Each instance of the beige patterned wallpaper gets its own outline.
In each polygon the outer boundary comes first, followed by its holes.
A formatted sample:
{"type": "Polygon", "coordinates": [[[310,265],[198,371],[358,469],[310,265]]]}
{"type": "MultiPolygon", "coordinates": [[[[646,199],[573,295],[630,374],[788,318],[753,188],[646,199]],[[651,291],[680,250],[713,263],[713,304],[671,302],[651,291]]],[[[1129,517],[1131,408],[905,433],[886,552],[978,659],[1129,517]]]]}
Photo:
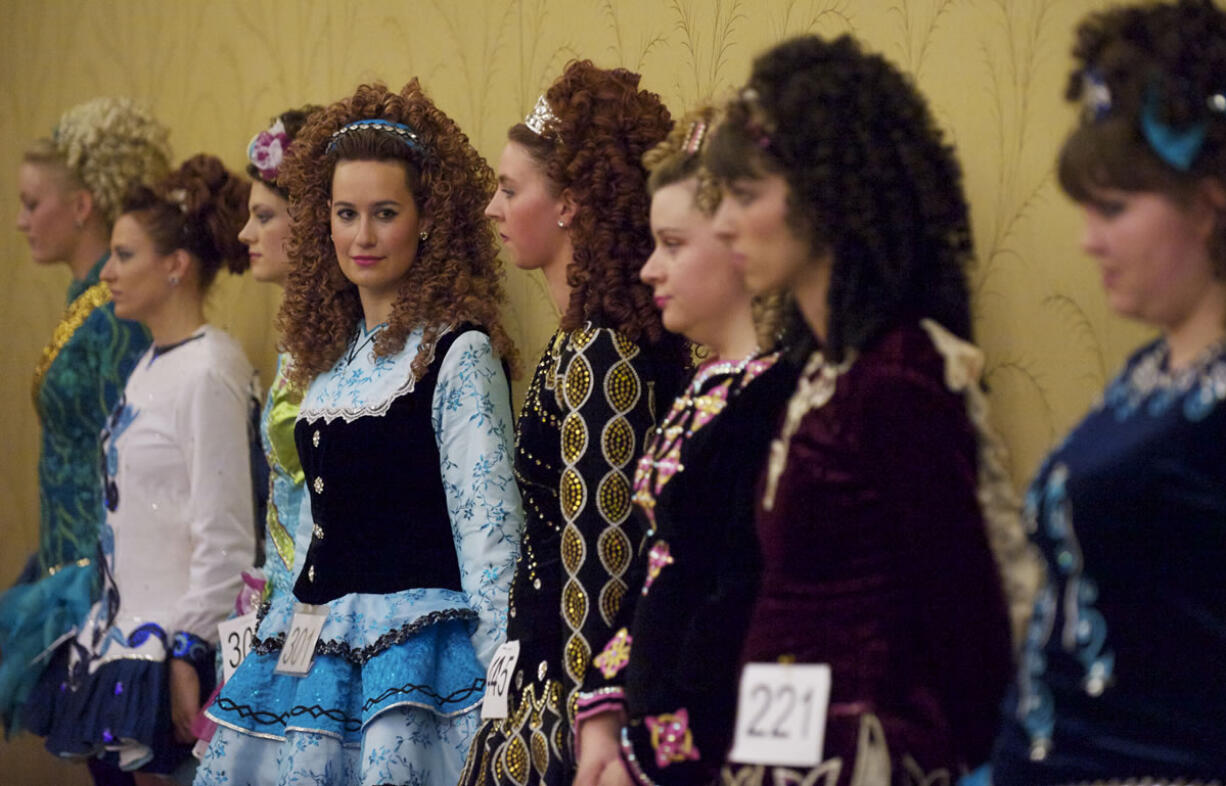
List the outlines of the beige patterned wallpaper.
{"type": "MultiPolygon", "coordinates": [[[[914,75],[962,156],[980,259],[973,273],[978,340],[986,351],[994,419],[1012,450],[1014,480],[1021,486],[1047,449],[1075,422],[1144,331],[1110,316],[1100,292],[1095,267],[1078,251],[1079,215],[1054,186],[1053,157],[1073,115],[1061,100],[1073,24],[1100,0],[375,0],[4,0],[0,37],[0,216],[17,215],[15,169],[25,142],[48,132],[63,108],[96,95],[129,95],[148,105],[170,128],[177,157],[210,151],[239,168],[247,140],[278,110],[308,102],[325,103],[348,93],[359,81],[382,80],[397,88],[415,74],[492,161],[496,161],[506,127],[518,120],[567,61],[578,56],[639,70],[645,86],[660,93],[676,115],[697,101],[720,96],[745,80],[752,55],[788,35],[850,31],[914,75]]],[[[0,241],[0,477],[0,583],[11,580],[35,542],[37,427],[29,395],[31,370],[63,307],[67,269],[36,267],[11,223],[0,241]]],[[[223,280],[211,300],[211,319],[239,337],[267,381],[274,360],[276,292],[247,279],[223,280]]],[[[529,362],[552,331],[556,316],[537,277],[510,270],[508,325],[529,362]]],[[[0,773],[13,783],[70,782],[84,772],[51,761],[29,740],[0,746],[0,773]]]]}

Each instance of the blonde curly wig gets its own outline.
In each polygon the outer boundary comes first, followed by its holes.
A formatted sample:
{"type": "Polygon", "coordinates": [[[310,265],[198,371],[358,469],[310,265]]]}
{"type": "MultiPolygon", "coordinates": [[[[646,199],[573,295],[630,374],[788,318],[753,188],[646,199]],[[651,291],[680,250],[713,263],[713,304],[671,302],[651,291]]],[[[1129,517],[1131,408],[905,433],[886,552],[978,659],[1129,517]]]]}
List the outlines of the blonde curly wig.
{"type": "Polygon", "coordinates": [[[100,97],[75,106],[62,115],[50,138],[38,141],[26,151],[23,160],[34,163],[62,165],[73,182],[89,191],[101,216],[109,227],[119,215],[124,195],[131,186],[152,184],[169,174],[171,156],[167,129],[129,98],[100,97]]]}

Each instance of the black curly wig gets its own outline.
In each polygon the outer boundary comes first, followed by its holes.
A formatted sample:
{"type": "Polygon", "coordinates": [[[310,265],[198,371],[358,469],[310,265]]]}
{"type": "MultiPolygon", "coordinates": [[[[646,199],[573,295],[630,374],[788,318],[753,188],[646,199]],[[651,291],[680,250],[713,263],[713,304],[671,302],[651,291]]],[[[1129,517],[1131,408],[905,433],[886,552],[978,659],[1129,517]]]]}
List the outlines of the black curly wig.
{"type": "Polygon", "coordinates": [[[829,253],[833,260],[824,351],[830,359],[842,360],[848,350],[864,348],[890,328],[903,322],[929,317],[965,340],[972,337],[966,268],[974,254],[968,208],[961,188],[962,172],[951,147],[944,143],[924,100],[910,80],[879,55],[865,53],[855,39],[845,35],[831,41],[808,35],[785,41],[755,59],[748,85],[730,104],[706,151],[708,168],[724,182],[775,174],[785,177],[789,192],[789,222],[817,254],[829,253]]]}
{"type": "MultiPolygon", "coordinates": [[[[1066,98],[1074,103],[1086,99],[1088,75],[1105,87],[1106,99],[1097,112],[1091,106],[1066,140],[1059,157],[1058,170],[1061,187],[1071,198],[1081,203],[1092,201],[1095,190],[1157,191],[1182,204],[1206,177],[1226,183],[1226,14],[1209,0],[1183,0],[1175,3],[1149,3],[1114,8],[1089,15],[1077,29],[1073,51],[1075,64],[1066,89],[1066,98]],[[1143,132],[1141,118],[1148,102],[1155,119],[1178,132],[1202,123],[1205,129],[1204,141],[1186,169],[1177,168],[1155,153],[1143,132]]],[[[1219,221],[1209,248],[1217,276],[1226,278],[1226,221],[1219,221]]]]}

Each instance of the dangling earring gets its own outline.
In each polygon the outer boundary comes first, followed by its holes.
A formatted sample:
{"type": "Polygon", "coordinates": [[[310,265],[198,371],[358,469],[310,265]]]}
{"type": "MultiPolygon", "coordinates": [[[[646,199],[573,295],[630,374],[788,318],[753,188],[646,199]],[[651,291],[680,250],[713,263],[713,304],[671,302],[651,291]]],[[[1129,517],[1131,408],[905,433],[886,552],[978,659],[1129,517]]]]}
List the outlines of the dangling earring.
{"type": "Polygon", "coordinates": [[[419,240],[424,242],[428,239],[429,235],[429,231],[421,231],[419,234],[419,240]]]}
{"type": "Polygon", "coordinates": [[[177,287],[180,282],[180,277],[176,274],[171,274],[167,280],[171,287],[177,287]]]}

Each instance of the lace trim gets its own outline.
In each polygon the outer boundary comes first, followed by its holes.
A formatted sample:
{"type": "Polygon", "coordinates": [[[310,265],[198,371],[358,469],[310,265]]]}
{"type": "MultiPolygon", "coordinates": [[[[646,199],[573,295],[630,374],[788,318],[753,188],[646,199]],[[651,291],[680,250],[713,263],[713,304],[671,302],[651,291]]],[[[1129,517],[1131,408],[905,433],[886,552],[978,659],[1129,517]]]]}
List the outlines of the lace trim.
{"type": "MultiPolygon", "coordinates": [[[[410,372],[405,382],[399,387],[395,389],[380,403],[370,406],[344,407],[313,407],[309,409],[304,406],[299,412],[298,419],[311,423],[321,420],[328,426],[338,418],[349,424],[360,418],[369,416],[378,417],[385,415],[395,401],[415,390],[417,378],[410,372]]],[[[426,363],[427,367],[434,362],[436,349],[440,340],[454,329],[455,325],[446,325],[435,337],[428,354],[426,363]]],[[[344,360],[343,357],[338,363],[338,367],[344,360]]]]}
{"type": "MultiPolygon", "coordinates": [[[[317,642],[315,648],[315,656],[326,655],[343,658],[359,666],[363,665],[373,657],[394,646],[401,644],[425,628],[439,622],[460,619],[476,619],[477,613],[469,609],[448,609],[430,613],[380,636],[373,644],[363,647],[354,647],[344,642],[334,640],[317,642]]],[[[262,639],[257,637],[253,639],[252,650],[264,656],[282,650],[286,637],[286,633],[279,633],[274,636],[262,639]]],[[[267,604],[263,604],[260,611],[260,620],[266,614],[267,604]]]]}
{"type": "Polygon", "coordinates": [[[767,467],[767,480],[762,502],[763,508],[768,511],[773,509],[778,482],[786,467],[791,441],[806,414],[823,407],[834,395],[839,377],[846,372],[856,360],[857,353],[850,350],[844,362],[836,366],[827,362],[822,352],[818,349],[810,357],[798,381],[796,390],[788,402],[784,423],[779,436],[771,442],[767,467]]]}
{"type": "Polygon", "coordinates": [[[1015,651],[1024,640],[1033,611],[1033,603],[1041,578],[1040,562],[1029,544],[1022,522],[1022,505],[1008,471],[1008,450],[990,423],[988,399],[978,383],[983,369],[983,354],[977,347],[955,336],[933,320],[925,319],[920,323],[945,361],[945,379],[948,390],[964,395],[967,415],[976,432],[978,447],[978,472],[977,493],[988,541],[1002,579],[1002,586],[1010,619],[1015,651]]]}

